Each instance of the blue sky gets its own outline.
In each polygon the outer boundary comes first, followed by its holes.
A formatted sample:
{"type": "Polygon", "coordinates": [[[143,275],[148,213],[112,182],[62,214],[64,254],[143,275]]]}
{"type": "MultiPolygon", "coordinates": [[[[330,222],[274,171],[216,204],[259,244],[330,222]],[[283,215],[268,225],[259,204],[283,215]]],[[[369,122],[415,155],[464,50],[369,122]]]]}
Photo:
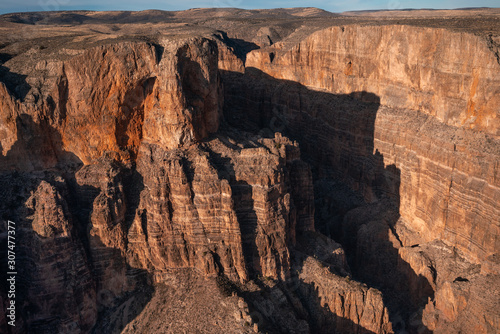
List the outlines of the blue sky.
{"type": "Polygon", "coordinates": [[[165,0],[0,0],[0,14],[4,13],[26,11],[63,10],[85,9],[94,10],[139,10],[148,9],[179,10],[198,7],[234,7],[251,9],[260,8],[301,7],[316,7],[335,12],[339,12],[351,10],[380,9],[429,8],[444,9],[470,7],[500,7],[500,0],[333,0],[314,0],[310,1],[298,0],[281,1],[277,0],[258,1],[238,0],[179,0],[175,1],[165,0]]]}

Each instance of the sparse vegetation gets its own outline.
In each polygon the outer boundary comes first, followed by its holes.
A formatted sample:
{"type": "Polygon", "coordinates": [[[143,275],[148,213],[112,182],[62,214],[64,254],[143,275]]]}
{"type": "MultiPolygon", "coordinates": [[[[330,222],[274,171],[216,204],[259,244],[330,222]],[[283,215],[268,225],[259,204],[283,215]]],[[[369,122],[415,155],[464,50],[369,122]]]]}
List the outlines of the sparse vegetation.
{"type": "Polygon", "coordinates": [[[238,294],[239,292],[239,288],[231,281],[225,276],[223,275],[219,275],[216,279],[217,286],[219,290],[223,296],[228,297],[232,296],[234,293],[238,294]]]}

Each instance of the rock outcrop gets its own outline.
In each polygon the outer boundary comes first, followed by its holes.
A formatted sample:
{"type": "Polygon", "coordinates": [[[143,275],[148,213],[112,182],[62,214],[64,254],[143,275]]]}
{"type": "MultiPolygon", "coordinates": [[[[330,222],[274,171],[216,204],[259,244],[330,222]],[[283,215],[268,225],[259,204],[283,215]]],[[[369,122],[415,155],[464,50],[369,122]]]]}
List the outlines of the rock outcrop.
{"type": "MultiPolygon", "coordinates": [[[[130,161],[134,159],[142,140],[161,145],[168,149],[174,149],[204,138],[218,129],[222,99],[219,99],[220,84],[217,69],[217,48],[214,42],[201,38],[191,40],[166,40],[161,44],[141,42],[126,42],[101,46],[85,50],[81,54],[64,61],[42,62],[43,70],[50,74],[39,91],[32,89],[22,103],[11,96],[3,86],[2,103],[2,124],[6,124],[1,139],[3,151],[10,152],[17,136],[15,120],[19,117],[31,117],[35,123],[46,122],[60,137],[58,143],[52,144],[72,153],[84,164],[88,164],[108,152],[119,161],[130,161]]],[[[51,152],[48,147],[43,156],[47,161],[35,158],[31,165],[43,163],[40,167],[44,168],[53,167],[58,160],[58,152],[51,152]]],[[[29,148],[20,148],[21,152],[12,149],[11,155],[28,155],[29,148]]]]}
{"type": "Polygon", "coordinates": [[[207,274],[223,273],[232,279],[246,281],[250,271],[272,278],[287,278],[289,267],[289,246],[293,245],[296,233],[313,229],[313,199],[311,177],[308,167],[299,160],[298,147],[288,140],[279,136],[273,139],[246,139],[235,132],[235,137],[223,136],[183,150],[166,151],[159,146],[148,144],[141,147],[137,163],[137,171],[142,177],[143,189],[128,237],[130,262],[142,268],[155,268],[160,272],[169,268],[197,267],[207,274]],[[305,188],[294,188],[298,185],[305,188]]]}
{"type": "Polygon", "coordinates": [[[350,281],[350,277],[341,277],[333,274],[316,260],[309,258],[305,262],[300,277],[306,285],[302,292],[306,296],[315,296],[314,290],[317,292],[318,301],[314,301],[308,300],[309,307],[320,313],[324,313],[320,320],[316,325],[319,332],[325,333],[333,330],[337,333],[393,333],[388,311],[384,305],[382,294],[377,290],[357,282],[350,281]],[[325,307],[329,312],[324,312],[325,307]]]}
{"type": "MultiPolygon", "coordinates": [[[[84,50],[76,57],[43,63],[48,74],[37,89],[30,90],[23,99],[11,94],[2,83],[2,147],[1,168],[4,172],[3,186],[10,197],[4,207],[12,220],[18,222],[24,232],[18,234],[22,247],[20,264],[27,291],[19,296],[19,317],[28,331],[49,330],[53,332],[89,332],[96,323],[98,316],[138,291],[149,281],[141,265],[135,268],[126,261],[137,250],[129,246],[129,233],[133,234],[137,206],[144,179],[150,182],[145,186],[170,186],[155,182],[151,168],[152,156],[145,151],[159,145],[162,153],[191,145],[218,130],[222,98],[217,63],[217,48],[215,42],[202,38],[161,40],[162,45],[143,42],[128,42],[108,44],[84,50]],[[26,172],[15,184],[10,184],[18,171],[26,172]],[[137,158],[141,146],[146,153],[137,158]],[[138,172],[147,173],[142,177],[138,172]]],[[[173,258],[179,253],[163,247],[147,261],[159,261],[158,269],[175,267],[180,264],[173,258]]],[[[173,215],[172,206],[163,211],[157,209],[147,195],[148,205],[143,205],[137,212],[140,225],[146,211],[153,215],[173,215]]],[[[189,195],[182,168],[173,171],[172,179],[181,182],[178,196],[189,195]]],[[[155,227],[162,221],[154,218],[149,225],[149,238],[154,241],[155,227]]],[[[229,245],[234,244],[241,249],[241,241],[228,232],[229,245]]],[[[200,257],[204,250],[196,242],[190,246],[200,257]]],[[[201,264],[187,261],[181,265],[203,268],[201,264]]],[[[162,229],[179,231],[170,221],[162,229]]],[[[187,202],[181,200],[175,209],[183,211],[187,202]]],[[[212,272],[218,272],[212,257],[212,272]]],[[[245,262],[239,261],[242,270],[246,270],[245,262]]],[[[145,266],[152,274],[156,267],[145,266]]],[[[233,229],[240,230],[233,218],[233,229]]],[[[227,236],[224,232],[216,231],[217,235],[227,236]]],[[[186,251],[186,245],[182,243],[182,251],[186,251]]]]}
{"type": "MultiPolygon", "coordinates": [[[[307,161],[312,165],[316,188],[317,211],[322,213],[316,220],[319,229],[342,242],[353,259],[355,276],[382,288],[388,300],[401,298],[399,305],[390,306],[397,329],[401,326],[415,330],[445,330],[437,324],[427,327],[421,323],[422,308],[435,297],[441,299],[455,278],[436,283],[434,276],[449,270],[431,265],[440,255],[428,255],[426,261],[408,261],[403,250],[440,239],[471,263],[494,269],[493,259],[499,251],[498,241],[500,221],[498,163],[500,144],[498,134],[498,101],[500,65],[497,58],[497,47],[488,38],[445,30],[400,26],[378,26],[362,27],[353,25],[319,30],[290,48],[286,41],[246,54],[245,74],[226,71],[223,76],[226,87],[225,114],[230,123],[256,129],[265,128],[278,129],[299,142],[307,161]],[[368,206],[359,203],[343,204],[345,196],[351,196],[352,191],[361,194],[368,206]],[[326,184],[340,182],[350,190],[325,193],[326,184]],[[399,296],[389,294],[395,282],[404,281],[399,288],[399,296]],[[404,311],[405,299],[413,301],[413,306],[404,311]],[[411,318],[399,319],[399,313],[412,314],[411,318]],[[389,268],[399,268],[396,273],[389,268]]],[[[486,331],[495,327],[496,320],[488,320],[474,329],[486,331]]],[[[463,313],[462,317],[474,317],[468,313],[463,313]]],[[[493,275],[498,279],[499,272],[494,270],[493,275]]]]}
{"type": "Polygon", "coordinates": [[[134,312],[121,310],[126,304],[140,305],[149,297],[148,284],[166,282],[172,270],[195,269],[208,277],[225,277],[235,282],[246,282],[251,278],[285,279],[290,276],[290,254],[298,233],[314,230],[314,200],[310,167],[300,160],[299,145],[278,134],[269,139],[236,132],[228,128],[213,136],[219,127],[223,97],[218,68],[218,50],[215,41],[201,38],[163,39],[158,44],[146,42],[122,42],[90,48],[69,59],[55,61],[40,89],[29,91],[23,99],[10,94],[4,85],[2,117],[4,126],[1,141],[4,154],[1,158],[6,195],[10,196],[20,187],[9,183],[18,171],[30,176],[30,182],[18,180],[24,191],[15,197],[21,202],[14,204],[10,198],[3,207],[11,218],[26,227],[26,233],[19,235],[26,247],[24,257],[32,265],[23,269],[30,290],[19,298],[22,323],[30,331],[47,330],[55,332],[89,332],[93,327],[110,330],[103,317],[113,317],[112,323],[118,330],[134,317],[134,312]]]}

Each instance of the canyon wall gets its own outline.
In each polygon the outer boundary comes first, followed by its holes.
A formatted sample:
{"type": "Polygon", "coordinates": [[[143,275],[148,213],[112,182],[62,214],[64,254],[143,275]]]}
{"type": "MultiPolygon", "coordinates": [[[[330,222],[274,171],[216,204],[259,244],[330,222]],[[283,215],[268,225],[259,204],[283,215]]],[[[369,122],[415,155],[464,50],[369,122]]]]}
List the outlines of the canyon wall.
{"type": "Polygon", "coordinates": [[[389,107],[415,110],[434,116],[443,124],[480,130],[498,136],[500,123],[498,112],[499,98],[500,94],[499,89],[498,68],[500,63],[498,56],[498,46],[493,41],[467,33],[458,33],[445,29],[427,28],[398,25],[370,26],[349,25],[342,27],[331,27],[314,33],[287,50],[281,49],[281,43],[277,43],[274,47],[252,52],[247,57],[246,67],[257,67],[275,78],[295,81],[316,89],[324,89],[330,92],[348,94],[354,91],[366,91],[380,96],[381,104],[389,107]]]}
{"type": "MultiPolygon", "coordinates": [[[[252,51],[247,56],[246,66],[248,74],[255,68],[273,79],[298,82],[311,90],[334,94],[350,94],[364,101],[381,103],[381,107],[373,114],[368,135],[364,128],[358,136],[373,137],[373,143],[367,141],[365,149],[382,154],[385,166],[392,165],[401,172],[397,199],[401,216],[411,225],[423,242],[440,238],[457,247],[474,260],[481,261],[499,251],[499,199],[500,194],[498,174],[499,131],[500,64],[497,57],[498,47],[483,38],[470,34],[453,32],[443,29],[422,28],[407,26],[381,26],[365,27],[352,25],[343,27],[333,27],[314,33],[292,48],[282,50],[278,42],[274,47],[252,51]]],[[[320,113],[314,110],[322,108],[319,103],[302,94],[282,92],[286,90],[276,83],[277,88],[269,87],[254,99],[248,96],[244,99],[260,101],[264,97],[279,110],[291,132],[298,135],[304,135],[300,129],[306,129],[305,114],[315,119],[329,117],[324,129],[326,137],[321,141],[329,146],[331,141],[349,144],[345,139],[336,139],[338,131],[346,131],[345,124],[334,124],[342,116],[330,106],[320,113]]],[[[343,165],[338,161],[332,164],[337,171],[344,173],[353,166],[343,165]]],[[[238,97],[234,104],[237,110],[243,102],[238,97]]],[[[241,85],[232,91],[242,91],[241,85]]],[[[364,195],[369,202],[373,196],[364,195]]],[[[351,176],[346,182],[354,183],[351,176]]],[[[353,159],[363,154],[355,153],[353,159]]]]}
{"type": "MultiPolygon", "coordinates": [[[[296,234],[314,230],[314,199],[310,167],[301,161],[298,144],[278,134],[268,139],[227,129],[219,130],[223,98],[218,69],[218,49],[215,41],[200,37],[185,39],[164,38],[155,43],[131,41],[107,44],[78,51],[76,56],[40,62],[45,74],[24,96],[13,94],[1,83],[1,134],[2,214],[18,224],[20,272],[25,290],[18,298],[18,331],[89,332],[94,328],[118,330],[134,317],[148,299],[151,285],[168,282],[173,270],[194,269],[206,277],[225,277],[234,282],[245,283],[251,278],[286,279],[290,276],[290,252],[296,241],[296,234]]],[[[2,305],[8,301],[2,295],[2,305]]]]}
{"type": "Polygon", "coordinates": [[[231,124],[264,134],[269,130],[282,132],[299,142],[305,159],[312,165],[316,203],[316,228],[343,244],[357,278],[382,289],[395,330],[446,332],[453,329],[489,332],[498,326],[498,312],[471,323],[464,322],[457,326],[458,318],[471,318],[480,309],[487,314],[491,309],[477,306],[494,304],[494,299],[481,294],[472,297],[469,291],[478,291],[485,280],[498,281],[498,260],[500,228],[500,204],[498,109],[500,66],[497,46],[488,38],[446,30],[403,26],[350,26],[332,27],[316,32],[291,47],[284,41],[267,48],[252,51],[246,55],[245,74],[230,70],[222,72],[226,90],[224,114],[231,124]],[[458,271],[442,264],[442,258],[465,263],[458,271]],[[439,247],[429,247],[439,240],[445,242],[439,247]],[[464,296],[460,307],[455,302],[464,296]]]}
{"type": "MultiPolygon", "coordinates": [[[[22,148],[11,149],[18,137],[16,119],[30,116],[36,124],[43,122],[54,129],[53,133],[61,138],[51,138],[62,149],[71,153],[83,163],[88,164],[108,152],[121,161],[132,161],[142,140],[161,145],[169,150],[204,138],[218,129],[221,100],[219,96],[220,85],[217,69],[217,47],[212,41],[201,39],[192,41],[165,39],[161,45],[143,42],[126,42],[101,46],[86,50],[78,50],[78,55],[67,60],[51,59],[39,62],[39,70],[47,72],[39,80],[38,87],[31,89],[21,102],[10,95],[3,86],[2,97],[2,123],[4,128],[0,139],[5,155],[21,155],[22,148]]],[[[23,163],[26,170],[53,167],[60,159],[60,152],[45,152],[23,163]]],[[[15,167],[19,168],[21,163],[17,161],[15,167]]]]}

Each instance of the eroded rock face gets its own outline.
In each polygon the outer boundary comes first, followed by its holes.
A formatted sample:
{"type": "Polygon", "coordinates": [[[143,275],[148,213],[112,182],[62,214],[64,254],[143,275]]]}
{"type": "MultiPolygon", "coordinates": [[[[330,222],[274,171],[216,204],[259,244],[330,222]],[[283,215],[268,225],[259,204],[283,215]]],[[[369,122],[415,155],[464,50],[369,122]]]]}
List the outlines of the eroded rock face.
{"type": "MultiPolygon", "coordinates": [[[[4,128],[0,139],[3,150],[9,153],[10,160],[15,160],[16,166],[33,169],[53,167],[60,160],[61,150],[68,151],[86,165],[107,152],[119,161],[130,161],[135,158],[141,141],[156,143],[167,149],[173,149],[201,140],[218,129],[221,107],[219,75],[217,69],[217,48],[214,42],[201,38],[191,40],[162,40],[159,44],[140,42],[126,42],[101,46],[86,50],[68,60],[42,64],[49,73],[41,92],[30,91],[25,103],[20,103],[2,87],[2,122],[4,128]],[[21,123],[32,122],[50,127],[55,138],[47,138],[54,141],[43,154],[37,153],[34,158],[20,164],[18,155],[29,155],[33,152],[31,142],[12,148],[13,144],[22,142],[23,129],[27,126],[16,126],[16,121],[21,123]]],[[[43,136],[27,129],[26,137],[43,136]]]]}
{"type": "MultiPolygon", "coordinates": [[[[140,266],[133,268],[127,261],[133,249],[128,238],[138,205],[137,201],[144,186],[142,178],[150,180],[151,168],[139,162],[137,158],[139,147],[161,146],[164,153],[204,139],[218,129],[220,119],[221,89],[217,67],[217,48],[215,42],[202,38],[160,40],[160,44],[141,42],[112,43],[82,51],[69,59],[42,63],[48,73],[38,91],[32,90],[22,101],[8,92],[2,84],[2,146],[1,169],[5,171],[4,187],[19,203],[4,207],[21,226],[26,225],[26,231],[18,236],[24,243],[22,252],[30,265],[22,261],[20,272],[26,274],[27,291],[19,296],[20,332],[25,328],[29,331],[49,330],[53,332],[89,332],[95,325],[99,314],[115,307],[128,298],[136,303],[142,302],[141,292],[148,283],[147,271],[140,266]],[[30,179],[13,184],[8,180],[14,177],[8,169],[30,172],[30,179]],[[143,177],[137,174],[136,163],[141,172],[147,174],[143,177]],[[43,171],[54,169],[55,177],[43,171]],[[23,193],[14,195],[21,188],[23,193]]],[[[178,263],[162,248],[156,259],[159,269],[176,267],[178,263]]],[[[140,210],[158,215],[166,213],[144,204],[140,210]]],[[[183,266],[204,268],[201,263],[187,262],[183,266]]],[[[219,273],[212,257],[212,272],[219,273]]],[[[124,318],[117,326],[124,326],[130,319],[124,318]]],[[[195,243],[192,252],[202,253],[195,243]]],[[[245,263],[240,261],[241,270],[246,270],[245,263]]],[[[186,188],[181,188],[179,195],[185,195],[186,188]]],[[[179,210],[185,204],[181,199],[178,205],[179,210]]],[[[176,228],[171,226],[161,226],[167,230],[176,228]]],[[[152,274],[155,268],[145,266],[152,274]]],[[[150,238],[155,234],[151,226],[150,238]]]]}
{"type": "Polygon", "coordinates": [[[314,33],[289,50],[269,49],[254,51],[248,55],[246,66],[259,68],[275,78],[296,81],[308,86],[336,93],[348,94],[355,91],[366,91],[380,96],[381,104],[394,108],[417,110],[435,117],[444,124],[481,130],[496,135],[500,135],[498,113],[499,97],[499,62],[495,50],[491,50],[486,39],[466,33],[458,34],[445,29],[423,28],[401,25],[371,26],[367,27],[350,25],[343,27],[332,27],[314,33]]]}
{"type": "MultiPolygon", "coordinates": [[[[458,34],[444,30],[397,26],[369,27],[348,26],[330,28],[313,34],[289,50],[253,50],[247,57],[246,68],[256,68],[275,79],[295,81],[313,89],[321,89],[331,93],[353,93],[362,100],[379,103],[384,106],[375,110],[367,130],[374,140],[365,147],[382,154],[385,166],[393,164],[400,172],[399,206],[401,214],[428,242],[438,236],[465,251],[479,261],[498,251],[497,238],[498,226],[490,220],[499,216],[498,170],[498,105],[500,64],[485,39],[469,34],[458,34]],[[470,220],[482,226],[476,233],[470,229],[470,220]],[[469,210],[473,201],[482,210],[469,210]],[[469,129],[481,130],[492,135],[478,133],[469,129]],[[273,62],[267,52],[274,52],[273,62]]],[[[302,112],[318,118],[312,110],[319,109],[318,102],[307,103],[307,97],[297,98],[287,91],[267,97],[273,104],[281,106],[283,116],[293,133],[304,121],[296,117],[302,112]]],[[[341,138],[333,139],[339,125],[329,123],[333,126],[329,139],[344,143],[341,138]]],[[[337,162],[334,166],[340,171],[345,167],[337,162]]]]}
{"type": "Polygon", "coordinates": [[[32,175],[31,183],[19,181],[25,189],[26,205],[12,204],[16,219],[29,226],[26,238],[30,238],[26,251],[38,275],[26,278],[33,286],[24,299],[29,305],[22,304],[22,323],[31,330],[40,330],[88,332],[95,326],[109,329],[107,318],[120,330],[135,314],[125,305],[140,305],[148,296],[148,284],[166,282],[172,270],[195,269],[207,277],[225,277],[235,282],[246,282],[251,278],[285,279],[290,276],[290,253],[298,234],[314,230],[314,200],[310,167],[300,160],[299,145],[278,134],[271,138],[238,133],[228,128],[215,137],[207,138],[219,128],[223,99],[218,69],[218,52],[215,42],[202,38],[181,39],[164,39],[159,43],[125,42],[92,48],[53,67],[58,79],[45,81],[42,91],[29,93],[23,102],[4,90],[2,116],[5,124],[2,140],[2,168],[5,172],[5,184],[11,193],[18,188],[8,184],[10,167],[32,175]],[[54,182],[65,190],[63,197],[54,182]],[[34,310],[25,314],[24,306],[34,310]],[[50,167],[55,175],[45,173],[50,167]],[[82,287],[68,290],[68,285],[82,287]],[[52,271],[55,262],[60,269],[52,271]]]}
{"type": "Polygon", "coordinates": [[[248,279],[248,271],[272,278],[286,278],[289,268],[289,246],[294,245],[296,232],[313,230],[313,199],[310,170],[299,160],[298,147],[287,139],[280,137],[273,139],[247,141],[252,147],[236,147],[230,142],[246,142],[245,138],[237,134],[234,140],[224,136],[207,142],[201,146],[181,151],[166,151],[155,145],[143,145],[139,153],[137,171],[142,175],[144,187],[129,234],[131,261],[142,268],[153,267],[160,271],[172,267],[201,267],[207,275],[223,272],[232,279],[244,281],[248,279]],[[292,181],[301,180],[301,195],[292,181]]]}
{"type": "Polygon", "coordinates": [[[16,287],[16,332],[59,332],[90,331],[97,320],[96,294],[97,290],[82,240],[75,228],[72,215],[65,198],[68,198],[68,187],[60,177],[50,183],[46,181],[35,182],[34,178],[29,186],[29,175],[24,179],[14,177],[10,181],[15,183],[14,188],[3,182],[3,189],[17,189],[17,200],[22,200],[25,195],[23,187],[33,186],[31,193],[20,213],[25,219],[16,221],[16,246],[15,250],[17,270],[16,287]]]}
{"type": "MultiPolygon", "coordinates": [[[[247,56],[245,75],[226,71],[223,76],[226,83],[225,114],[232,125],[244,124],[246,128],[277,128],[298,141],[307,160],[312,164],[316,187],[317,228],[343,243],[351,257],[356,276],[383,289],[396,331],[404,328],[414,331],[430,330],[445,331],[447,320],[436,311],[422,310],[439,298],[445,309],[460,308],[462,317],[473,318],[463,306],[449,306],[467,297],[456,298],[449,292],[455,277],[436,282],[435,276],[447,275],[449,268],[436,268],[434,263],[441,254],[424,251],[420,258],[407,257],[410,247],[442,240],[471,264],[496,269],[493,259],[498,252],[499,191],[498,166],[499,148],[497,119],[499,83],[497,79],[500,69],[494,47],[484,38],[449,31],[400,26],[365,27],[347,26],[329,28],[312,34],[291,48],[285,43],[250,52],[247,56]],[[427,312],[440,319],[423,325],[421,316],[427,312]],[[327,184],[340,184],[349,191],[337,190],[329,194],[327,184]],[[359,199],[351,195],[353,191],[362,196],[368,205],[355,204],[359,199]],[[445,295],[450,295],[450,305],[444,306],[445,295]],[[344,196],[353,198],[352,204],[345,204],[344,196]],[[475,100],[482,100],[481,107],[476,108],[475,100]],[[399,292],[393,296],[390,291],[395,287],[399,292]],[[447,38],[445,43],[432,43],[442,39],[447,38]],[[412,316],[399,318],[400,313],[412,316]],[[482,61],[475,57],[483,53],[482,61]]],[[[488,331],[497,320],[476,323],[477,330],[488,331]]],[[[493,275],[498,279],[499,272],[494,270],[493,275]]]]}
{"type": "Polygon", "coordinates": [[[339,333],[360,333],[364,332],[381,333],[393,333],[388,311],[385,307],[380,291],[364,286],[357,282],[350,281],[349,277],[341,277],[333,274],[312,258],[308,258],[305,263],[299,277],[303,279],[303,282],[311,285],[303,289],[303,293],[307,296],[315,296],[312,292],[306,289],[317,291],[318,301],[308,300],[307,303],[309,307],[316,309],[316,312],[320,313],[324,312],[323,308],[329,309],[330,314],[327,311],[316,325],[320,332],[327,332],[333,330],[339,333]]]}

